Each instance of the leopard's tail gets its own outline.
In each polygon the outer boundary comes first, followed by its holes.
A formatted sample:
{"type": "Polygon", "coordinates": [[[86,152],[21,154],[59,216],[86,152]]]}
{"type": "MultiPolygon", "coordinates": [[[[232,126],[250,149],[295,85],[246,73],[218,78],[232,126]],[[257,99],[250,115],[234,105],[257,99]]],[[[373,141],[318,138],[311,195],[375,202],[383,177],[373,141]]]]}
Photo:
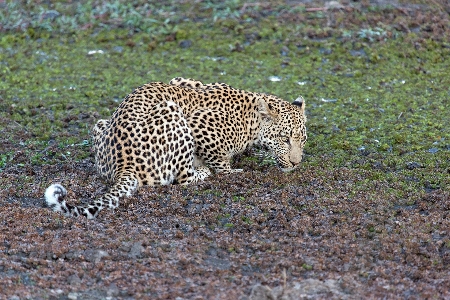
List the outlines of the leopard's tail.
{"type": "Polygon", "coordinates": [[[91,219],[95,218],[102,209],[106,207],[113,209],[118,207],[120,198],[127,196],[131,196],[133,192],[137,190],[138,186],[138,180],[128,176],[125,180],[120,180],[114,184],[108,192],[98,199],[97,199],[86,205],[79,205],[77,206],[66,203],[65,199],[67,192],[63,186],[59,184],[53,184],[46,189],[45,196],[46,205],[56,212],[60,212],[66,216],[72,216],[76,217],[81,215],[91,219]]]}

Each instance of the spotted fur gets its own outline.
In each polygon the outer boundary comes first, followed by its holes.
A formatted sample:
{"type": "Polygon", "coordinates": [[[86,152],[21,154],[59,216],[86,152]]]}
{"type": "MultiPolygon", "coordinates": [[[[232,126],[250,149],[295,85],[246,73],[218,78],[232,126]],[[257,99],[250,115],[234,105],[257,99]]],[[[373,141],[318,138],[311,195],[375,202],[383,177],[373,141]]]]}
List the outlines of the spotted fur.
{"type": "MultiPolygon", "coordinates": [[[[305,101],[301,96],[291,103],[272,95],[257,93],[236,89],[223,83],[204,84],[197,80],[178,77],[171,80],[170,84],[194,90],[197,94],[195,102],[200,98],[204,101],[198,109],[189,108],[188,119],[188,124],[193,133],[196,147],[196,156],[218,172],[235,172],[241,170],[232,170],[230,164],[231,158],[254,144],[259,144],[268,148],[273,154],[283,171],[290,171],[298,167],[303,155],[303,149],[307,139],[306,128],[305,101]]],[[[189,107],[189,100],[182,103],[181,107],[189,107]]]]}
{"type": "Polygon", "coordinates": [[[59,184],[52,185],[46,190],[45,197],[48,206],[68,216],[82,215],[94,219],[104,207],[117,208],[120,198],[131,195],[137,188],[144,185],[187,184],[203,180],[211,174],[209,167],[220,173],[230,173],[243,171],[239,169],[232,169],[230,163],[232,157],[256,143],[268,147],[273,153],[282,169],[286,171],[295,169],[301,161],[306,137],[304,102],[302,97],[291,104],[275,96],[239,90],[222,83],[204,84],[193,79],[175,78],[169,84],[154,82],[139,87],[126,97],[109,120],[99,120],[92,130],[92,134],[97,172],[113,184],[108,192],[88,205],[73,206],[65,202],[66,190],[59,184]]]}

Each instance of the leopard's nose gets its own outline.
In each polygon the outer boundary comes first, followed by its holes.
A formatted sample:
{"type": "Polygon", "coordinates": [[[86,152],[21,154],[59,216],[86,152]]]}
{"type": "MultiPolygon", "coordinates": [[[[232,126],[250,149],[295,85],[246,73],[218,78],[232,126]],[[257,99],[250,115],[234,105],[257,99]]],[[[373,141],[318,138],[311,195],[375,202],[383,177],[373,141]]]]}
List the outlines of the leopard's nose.
{"type": "Polygon", "coordinates": [[[298,166],[300,163],[299,161],[295,162],[294,161],[290,161],[292,165],[294,168],[298,166]]]}
{"type": "Polygon", "coordinates": [[[295,150],[290,153],[289,158],[290,163],[295,166],[299,164],[300,164],[301,160],[302,160],[303,152],[301,148],[295,150]]]}
{"type": "Polygon", "coordinates": [[[302,155],[298,155],[300,156],[290,157],[290,159],[289,159],[291,164],[295,166],[299,165],[302,159],[302,155]]]}

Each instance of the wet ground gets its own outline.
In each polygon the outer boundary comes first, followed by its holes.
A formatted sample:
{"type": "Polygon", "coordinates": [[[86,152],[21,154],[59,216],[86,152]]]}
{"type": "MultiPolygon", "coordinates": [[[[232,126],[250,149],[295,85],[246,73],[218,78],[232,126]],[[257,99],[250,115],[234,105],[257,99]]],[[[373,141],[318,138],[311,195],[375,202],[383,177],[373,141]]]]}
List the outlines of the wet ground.
{"type": "MultiPolygon", "coordinates": [[[[433,0],[434,8],[418,3],[359,1],[343,1],[323,16],[307,9],[326,7],[322,2],[302,1],[298,13],[286,12],[275,4],[262,5],[262,10],[240,7],[238,21],[214,23],[228,40],[222,45],[216,41],[216,54],[186,63],[186,57],[197,51],[197,37],[186,30],[180,40],[169,34],[161,41],[140,45],[140,35],[127,36],[119,46],[109,41],[99,43],[105,50],[112,72],[96,73],[99,62],[83,54],[92,70],[89,74],[77,70],[88,68],[82,59],[73,64],[61,54],[58,60],[48,55],[46,40],[23,43],[41,47],[39,53],[18,41],[10,42],[10,33],[2,32],[2,53],[9,76],[1,75],[0,108],[0,299],[282,299],[359,299],[374,298],[407,299],[450,298],[450,246],[449,131],[445,112],[448,105],[448,3],[433,0]],[[225,70],[232,85],[291,96],[289,82],[301,87],[307,101],[309,139],[303,166],[291,173],[283,173],[268,160],[259,160],[251,151],[238,157],[234,164],[245,172],[228,176],[214,175],[203,183],[191,186],[143,187],[115,211],[104,211],[93,221],[64,217],[43,207],[43,194],[49,183],[60,182],[69,190],[68,201],[73,203],[89,201],[105,192],[108,186],[95,174],[92,154],[89,149],[88,129],[98,118],[108,115],[137,80],[149,74],[140,69],[128,78],[116,70],[131,56],[148,58],[138,49],[144,47],[152,54],[154,69],[165,77],[182,69],[178,66],[193,65],[201,78],[225,70]],[[257,62],[242,73],[237,62],[250,61],[249,54],[281,59],[269,67],[257,62]],[[23,62],[29,57],[46,72],[41,73],[12,60],[14,56],[23,62]],[[288,40],[285,32],[295,24],[302,36],[292,34],[288,40]],[[165,47],[173,47],[174,66],[168,62],[165,47]],[[52,91],[55,78],[65,86],[64,92],[52,91]],[[269,17],[274,18],[278,27],[266,24],[269,17]],[[256,29],[245,17],[255,20],[260,27],[256,29]],[[405,49],[392,41],[395,34],[405,49]],[[75,89],[66,86],[66,82],[74,82],[75,89]],[[296,65],[303,57],[308,64],[296,65]],[[298,71],[298,78],[288,77],[298,71]]],[[[226,17],[226,9],[212,5],[208,10],[199,10],[198,23],[210,12],[226,17]]],[[[70,41],[55,34],[53,47],[61,51],[70,41]]],[[[91,35],[78,37],[77,44],[92,46],[91,35]]]]}

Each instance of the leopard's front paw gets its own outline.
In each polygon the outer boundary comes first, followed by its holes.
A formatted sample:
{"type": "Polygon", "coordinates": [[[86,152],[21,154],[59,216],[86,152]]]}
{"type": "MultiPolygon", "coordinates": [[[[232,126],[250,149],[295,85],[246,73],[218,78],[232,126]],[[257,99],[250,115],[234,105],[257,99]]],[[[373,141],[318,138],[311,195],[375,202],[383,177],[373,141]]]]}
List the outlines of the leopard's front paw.
{"type": "Polygon", "coordinates": [[[204,166],[200,166],[195,169],[197,179],[202,181],[208,177],[212,174],[208,167],[204,166]]]}

